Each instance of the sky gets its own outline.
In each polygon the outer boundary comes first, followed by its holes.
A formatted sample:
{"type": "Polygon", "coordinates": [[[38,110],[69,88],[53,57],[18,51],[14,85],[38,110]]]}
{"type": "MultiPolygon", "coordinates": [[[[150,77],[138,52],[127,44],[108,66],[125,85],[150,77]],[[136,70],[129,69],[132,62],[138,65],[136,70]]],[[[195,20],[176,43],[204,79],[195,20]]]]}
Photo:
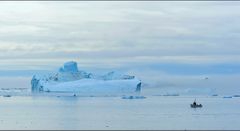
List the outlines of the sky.
{"type": "Polygon", "coordinates": [[[44,72],[50,70],[57,70],[65,61],[77,61],[80,70],[95,71],[106,71],[117,70],[129,73],[137,76],[143,79],[149,77],[156,77],[162,75],[206,75],[210,74],[217,75],[239,75],[240,73],[240,11],[240,2],[220,2],[181,1],[177,2],[167,1],[153,1],[149,2],[139,1],[113,1],[115,2],[105,1],[72,1],[68,2],[52,1],[0,1],[0,76],[31,76],[37,72],[44,72]]]}

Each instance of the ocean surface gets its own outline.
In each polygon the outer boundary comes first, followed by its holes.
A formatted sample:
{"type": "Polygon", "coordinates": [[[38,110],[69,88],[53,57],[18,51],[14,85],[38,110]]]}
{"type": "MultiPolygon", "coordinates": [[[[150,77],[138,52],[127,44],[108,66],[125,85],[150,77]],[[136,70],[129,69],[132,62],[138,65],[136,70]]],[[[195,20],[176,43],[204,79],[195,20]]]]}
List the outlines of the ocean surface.
{"type": "Polygon", "coordinates": [[[77,96],[75,97],[69,94],[65,95],[45,95],[47,94],[34,95],[27,93],[21,95],[16,95],[7,96],[6,94],[1,94],[0,99],[0,129],[81,129],[102,129],[106,130],[119,129],[145,129],[143,130],[152,129],[152,130],[159,129],[170,129],[185,130],[195,129],[202,130],[206,129],[223,130],[221,129],[230,130],[239,130],[240,128],[239,120],[240,116],[240,97],[224,98],[221,96],[163,96],[149,95],[145,95],[146,99],[122,99],[122,96],[102,97],[104,96],[95,97],[77,96]],[[204,107],[195,109],[190,108],[190,104],[196,98],[204,107]]]}
{"type": "Polygon", "coordinates": [[[0,77],[0,83],[5,86],[0,87],[0,129],[21,129],[25,130],[44,129],[68,130],[81,129],[85,130],[89,129],[118,130],[122,129],[126,130],[137,129],[168,130],[166,129],[177,130],[224,130],[240,130],[239,117],[240,119],[240,97],[231,97],[235,95],[240,96],[238,87],[239,83],[237,75],[234,80],[227,77],[221,78],[210,77],[208,80],[195,78],[188,80],[188,78],[171,78],[162,80],[163,85],[156,85],[156,88],[149,88],[143,87],[140,94],[129,94],[123,98],[128,98],[131,95],[147,97],[145,99],[123,99],[122,95],[114,95],[110,96],[100,95],[78,94],[75,97],[73,93],[48,93],[32,94],[30,84],[31,78],[18,77],[13,79],[13,77],[0,77]],[[189,106],[195,99],[204,106],[202,108],[193,109],[189,106]]]}

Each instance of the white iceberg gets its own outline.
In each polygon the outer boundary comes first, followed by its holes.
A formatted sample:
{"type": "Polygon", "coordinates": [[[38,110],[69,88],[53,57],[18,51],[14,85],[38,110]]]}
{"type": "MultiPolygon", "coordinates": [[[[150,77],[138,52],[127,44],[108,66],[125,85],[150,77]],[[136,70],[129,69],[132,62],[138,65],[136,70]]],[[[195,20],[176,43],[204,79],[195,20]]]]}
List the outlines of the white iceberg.
{"type": "Polygon", "coordinates": [[[33,92],[64,92],[85,93],[102,93],[106,94],[115,93],[130,93],[139,92],[141,89],[141,81],[134,76],[127,75],[121,74],[114,72],[110,72],[104,75],[100,76],[95,75],[91,73],[88,73],[84,71],[79,71],[76,62],[71,61],[64,64],[64,66],[60,68],[58,72],[48,75],[42,76],[38,75],[34,75],[31,81],[32,89],[33,92]]]}

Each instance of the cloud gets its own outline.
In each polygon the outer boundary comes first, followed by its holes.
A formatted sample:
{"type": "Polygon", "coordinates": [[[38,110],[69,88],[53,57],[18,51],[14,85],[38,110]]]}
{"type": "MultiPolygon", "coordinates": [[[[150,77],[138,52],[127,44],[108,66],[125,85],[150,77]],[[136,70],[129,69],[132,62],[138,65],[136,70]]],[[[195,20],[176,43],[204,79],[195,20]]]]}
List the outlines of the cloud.
{"type": "Polygon", "coordinates": [[[50,2],[31,1],[27,2],[1,2],[0,7],[0,58],[3,64],[0,66],[1,70],[10,67],[17,69],[21,68],[32,69],[47,68],[47,63],[52,68],[58,66],[68,60],[76,60],[86,67],[97,66],[103,68],[126,67],[134,68],[131,64],[136,66],[143,65],[148,66],[153,64],[166,63],[179,64],[183,63],[188,64],[198,64],[203,65],[229,63],[239,63],[240,47],[239,41],[240,39],[238,22],[240,23],[239,2],[138,2],[73,2],[50,2]],[[13,60],[19,62],[14,64],[13,60]]]}

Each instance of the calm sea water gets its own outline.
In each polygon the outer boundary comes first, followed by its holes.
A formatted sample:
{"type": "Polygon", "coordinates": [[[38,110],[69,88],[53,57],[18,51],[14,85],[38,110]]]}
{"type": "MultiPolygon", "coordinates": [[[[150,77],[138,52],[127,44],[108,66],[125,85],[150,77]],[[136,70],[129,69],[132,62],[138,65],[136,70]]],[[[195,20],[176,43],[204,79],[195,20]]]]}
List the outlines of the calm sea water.
{"type": "Polygon", "coordinates": [[[225,99],[221,97],[197,97],[197,100],[203,104],[203,108],[199,109],[192,109],[189,104],[195,99],[195,97],[187,96],[146,96],[146,99],[122,99],[120,96],[116,97],[92,97],[54,96],[47,96],[43,95],[35,96],[30,95],[28,96],[18,96],[6,97],[0,96],[0,129],[236,129],[240,129],[239,119],[240,117],[240,97],[225,99]]]}

